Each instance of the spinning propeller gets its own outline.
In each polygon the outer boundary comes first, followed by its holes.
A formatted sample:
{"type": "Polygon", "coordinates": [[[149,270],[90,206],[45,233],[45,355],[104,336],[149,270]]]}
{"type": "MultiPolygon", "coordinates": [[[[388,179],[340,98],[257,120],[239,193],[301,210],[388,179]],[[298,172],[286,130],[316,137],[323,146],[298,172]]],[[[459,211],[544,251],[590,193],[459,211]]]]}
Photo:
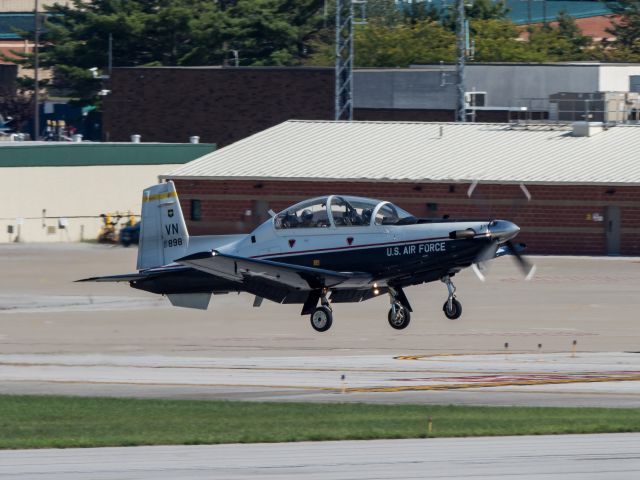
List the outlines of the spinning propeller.
{"type": "MultiPolygon", "coordinates": [[[[481,251],[476,257],[472,267],[473,271],[481,281],[486,281],[487,265],[487,261],[496,257],[508,254],[512,255],[523,274],[526,280],[530,280],[536,272],[536,266],[527,260],[521,252],[524,247],[524,244],[514,244],[512,240],[521,229],[512,222],[503,220],[492,220],[488,225],[488,231],[486,235],[491,238],[490,244],[481,251]]],[[[508,213],[507,218],[514,217],[519,209],[531,200],[531,195],[524,184],[520,184],[519,186],[524,195],[525,199],[519,201],[515,199],[508,213]]],[[[488,203],[484,198],[482,203],[477,205],[486,213],[488,218],[492,216],[488,207],[488,203]]],[[[473,181],[467,192],[467,196],[471,198],[478,185],[478,181],[473,181]]],[[[451,232],[458,234],[465,232],[451,232]]]]}

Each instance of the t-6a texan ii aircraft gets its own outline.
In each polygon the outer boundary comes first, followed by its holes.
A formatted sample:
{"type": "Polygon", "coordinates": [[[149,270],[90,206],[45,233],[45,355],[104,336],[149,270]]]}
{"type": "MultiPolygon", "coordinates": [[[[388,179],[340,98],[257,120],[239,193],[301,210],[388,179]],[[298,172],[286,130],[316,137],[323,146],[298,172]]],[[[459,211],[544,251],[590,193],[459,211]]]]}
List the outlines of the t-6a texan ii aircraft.
{"type": "Polygon", "coordinates": [[[80,281],[127,282],[135,288],[167,296],[174,306],[207,309],[212,294],[247,292],[256,296],[254,306],[259,306],[265,298],[275,302],[302,305],[301,315],[310,315],[312,328],[322,333],[332,326],[332,304],[367,300],[388,293],[390,301],[389,322],[394,329],[404,329],[410,322],[411,305],[403,290],[407,286],[440,280],[446,284],[449,295],[443,306],[445,316],[450,319],[458,318],[462,311],[451,278],[464,268],[483,264],[487,260],[510,253],[514,255],[525,272],[530,273],[532,268],[519,252],[523,248],[510,242],[519,233],[519,227],[506,220],[478,221],[461,221],[418,219],[390,202],[344,195],[330,195],[306,200],[275,214],[250,234],[189,237],[174,185],[171,181],[143,190],[142,220],[136,273],[84,279],[80,281]]]}

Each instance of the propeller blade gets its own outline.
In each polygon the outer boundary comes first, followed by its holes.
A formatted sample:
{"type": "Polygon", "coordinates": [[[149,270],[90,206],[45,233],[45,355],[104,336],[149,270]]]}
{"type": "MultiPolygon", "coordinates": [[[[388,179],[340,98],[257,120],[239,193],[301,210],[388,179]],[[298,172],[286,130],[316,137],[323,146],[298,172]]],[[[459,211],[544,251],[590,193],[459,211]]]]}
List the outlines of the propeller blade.
{"type": "Polygon", "coordinates": [[[492,240],[491,243],[481,250],[476,257],[473,264],[471,265],[472,269],[480,281],[483,282],[486,280],[485,272],[488,272],[487,264],[486,262],[494,258],[499,247],[498,242],[492,240]]]}
{"type": "Polygon", "coordinates": [[[495,258],[497,250],[498,250],[499,246],[497,241],[493,241],[478,253],[473,263],[482,263],[495,258]]]}
{"type": "Polygon", "coordinates": [[[511,240],[505,242],[505,243],[509,249],[510,249],[514,256],[525,277],[526,280],[530,280],[536,272],[536,266],[527,261],[524,257],[518,250],[511,240]]]}
{"type": "Polygon", "coordinates": [[[467,191],[467,197],[474,201],[475,206],[481,211],[483,216],[488,219],[492,217],[491,214],[490,203],[484,196],[481,192],[476,192],[476,190],[479,184],[478,180],[473,180],[467,191]],[[474,192],[476,197],[474,199],[474,192]]]}
{"type": "Polygon", "coordinates": [[[473,263],[472,265],[472,269],[473,271],[481,282],[485,282],[486,281],[486,277],[483,272],[486,268],[484,264],[485,263],[473,263]]]}

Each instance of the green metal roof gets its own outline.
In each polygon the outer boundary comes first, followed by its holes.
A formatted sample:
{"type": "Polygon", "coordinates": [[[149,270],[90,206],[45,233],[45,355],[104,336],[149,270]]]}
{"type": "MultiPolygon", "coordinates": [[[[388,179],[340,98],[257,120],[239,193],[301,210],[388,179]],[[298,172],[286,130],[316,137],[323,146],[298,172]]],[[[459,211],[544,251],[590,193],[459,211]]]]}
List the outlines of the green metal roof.
{"type": "Polygon", "coordinates": [[[75,143],[67,142],[63,143],[41,142],[0,142],[0,168],[5,167],[95,166],[114,165],[147,165],[170,164],[184,164],[216,150],[216,145],[203,143],[195,144],[131,143],[75,143]]]}

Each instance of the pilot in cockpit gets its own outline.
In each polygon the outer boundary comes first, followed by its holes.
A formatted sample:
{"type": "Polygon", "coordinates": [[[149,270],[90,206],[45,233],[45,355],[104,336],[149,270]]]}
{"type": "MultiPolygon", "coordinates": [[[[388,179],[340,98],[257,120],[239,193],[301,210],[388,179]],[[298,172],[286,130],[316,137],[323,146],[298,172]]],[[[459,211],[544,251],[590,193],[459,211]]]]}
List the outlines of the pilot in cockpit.
{"type": "Polygon", "coordinates": [[[314,218],[313,212],[309,209],[305,209],[301,212],[300,217],[300,222],[299,226],[303,228],[305,228],[314,227],[313,216],[314,218]]]}
{"type": "Polygon", "coordinates": [[[363,225],[369,225],[371,220],[372,212],[373,214],[373,209],[369,208],[367,208],[362,210],[362,212],[361,216],[363,225]]]}

